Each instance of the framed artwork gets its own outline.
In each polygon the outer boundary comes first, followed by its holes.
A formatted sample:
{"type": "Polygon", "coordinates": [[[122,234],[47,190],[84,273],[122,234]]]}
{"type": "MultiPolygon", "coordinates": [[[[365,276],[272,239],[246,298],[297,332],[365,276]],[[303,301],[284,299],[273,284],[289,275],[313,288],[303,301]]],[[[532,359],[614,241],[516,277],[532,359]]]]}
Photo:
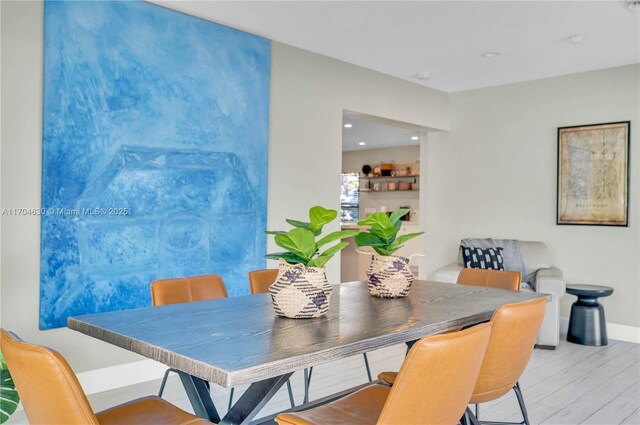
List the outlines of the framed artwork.
{"type": "Polygon", "coordinates": [[[210,274],[221,275],[230,296],[248,295],[247,272],[265,267],[269,123],[270,65],[270,41],[259,37],[142,1],[45,1],[43,146],[42,167],[42,206],[47,212],[41,218],[40,329],[65,327],[69,316],[151,306],[149,284],[155,279],[210,274]]]}
{"type": "Polygon", "coordinates": [[[628,197],[629,163],[630,121],[558,128],[558,162],[557,225],[583,225],[628,226],[628,197]]]}

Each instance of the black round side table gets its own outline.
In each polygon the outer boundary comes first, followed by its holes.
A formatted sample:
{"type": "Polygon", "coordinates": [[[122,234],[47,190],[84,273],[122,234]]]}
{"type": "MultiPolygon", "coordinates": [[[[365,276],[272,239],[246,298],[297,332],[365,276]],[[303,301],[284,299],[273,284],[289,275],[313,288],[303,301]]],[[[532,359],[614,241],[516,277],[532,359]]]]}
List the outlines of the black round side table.
{"type": "Polygon", "coordinates": [[[598,301],[599,298],[608,296],[613,293],[613,288],[605,286],[589,285],[567,285],[566,292],[577,296],[578,300],[572,305],[567,337],[567,341],[583,345],[592,346],[604,346],[608,345],[604,308],[598,301]]]}

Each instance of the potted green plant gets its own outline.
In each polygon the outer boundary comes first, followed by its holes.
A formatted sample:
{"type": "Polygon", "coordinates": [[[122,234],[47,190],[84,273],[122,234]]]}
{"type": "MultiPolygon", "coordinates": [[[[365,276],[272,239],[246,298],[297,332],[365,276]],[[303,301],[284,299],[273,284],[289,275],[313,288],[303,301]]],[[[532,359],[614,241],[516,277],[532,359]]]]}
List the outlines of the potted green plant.
{"type": "Polygon", "coordinates": [[[314,318],[324,316],[328,311],[332,289],[326,278],[325,264],[338,252],[348,246],[348,242],[339,242],[327,248],[329,244],[357,234],[355,230],[336,231],[318,239],[322,232],[323,227],[337,218],[337,211],[326,209],[320,206],[313,206],[309,212],[309,221],[305,222],[289,219],[285,220],[295,228],[288,231],[267,231],[267,234],[275,235],[275,243],[286,251],[275,253],[267,254],[266,258],[279,260],[279,269],[277,279],[269,288],[276,314],[290,318],[314,318]]]}
{"type": "Polygon", "coordinates": [[[414,278],[409,266],[410,259],[405,257],[392,255],[408,241],[419,236],[425,232],[414,233],[397,236],[401,226],[400,218],[409,213],[409,209],[400,209],[395,211],[390,215],[380,212],[369,215],[357,224],[361,226],[369,226],[368,230],[358,233],[355,237],[355,241],[358,246],[371,246],[377,255],[373,255],[371,264],[367,272],[367,285],[370,295],[387,298],[394,298],[407,296],[414,278]]]}

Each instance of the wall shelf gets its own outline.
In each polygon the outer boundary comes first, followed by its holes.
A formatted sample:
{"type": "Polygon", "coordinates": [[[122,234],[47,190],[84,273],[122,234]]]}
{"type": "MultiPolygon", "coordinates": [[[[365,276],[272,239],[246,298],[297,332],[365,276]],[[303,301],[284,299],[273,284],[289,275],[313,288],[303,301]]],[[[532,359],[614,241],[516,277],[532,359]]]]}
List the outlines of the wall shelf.
{"type": "Polygon", "coordinates": [[[397,179],[410,178],[418,178],[421,176],[419,175],[412,175],[408,176],[386,176],[366,177],[358,177],[361,179],[373,180],[384,179],[394,179],[399,178],[397,179]]]}
{"type": "Polygon", "coordinates": [[[362,193],[370,193],[389,192],[417,192],[420,190],[418,189],[408,189],[402,190],[398,189],[394,190],[378,190],[364,189],[360,189],[361,194],[362,193]]]}

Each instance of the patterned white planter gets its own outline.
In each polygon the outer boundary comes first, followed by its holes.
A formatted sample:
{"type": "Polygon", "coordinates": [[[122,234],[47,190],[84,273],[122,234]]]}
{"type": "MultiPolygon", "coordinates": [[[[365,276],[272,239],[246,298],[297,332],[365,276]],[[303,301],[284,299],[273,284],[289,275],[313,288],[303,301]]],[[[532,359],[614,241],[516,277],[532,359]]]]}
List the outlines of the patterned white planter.
{"type": "Polygon", "coordinates": [[[410,258],[398,256],[385,256],[373,255],[371,263],[367,272],[367,285],[370,295],[385,298],[393,298],[406,297],[410,290],[412,283],[415,278],[409,267],[410,258]]]}
{"type": "Polygon", "coordinates": [[[309,318],[315,318],[323,316],[328,312],[332,288],[326,279],[326,268],[308,267],[302,264],[291,265],[281,258],[278,275],[276,280],[269,288],[276,314],[284,317],[300,319],[309,318]]]}

